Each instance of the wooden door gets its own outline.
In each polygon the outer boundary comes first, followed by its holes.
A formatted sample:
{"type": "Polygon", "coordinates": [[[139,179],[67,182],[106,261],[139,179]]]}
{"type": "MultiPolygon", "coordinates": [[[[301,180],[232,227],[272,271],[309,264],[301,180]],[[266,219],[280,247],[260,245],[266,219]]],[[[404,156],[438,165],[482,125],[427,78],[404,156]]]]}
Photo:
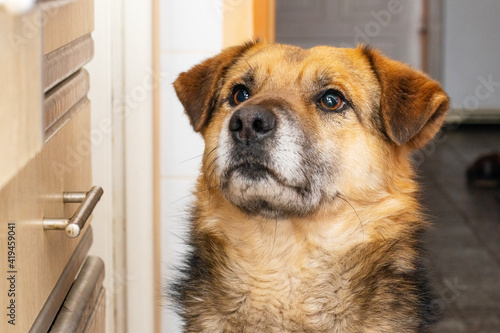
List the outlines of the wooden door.
{"type": "Polygon", "coordinates": [[[89,220],[76,238],[68,237],[71,227],[64,230],[45,230],[56,227],[63,229],[81,205],[78,201],[87,200],[90,194],[85,195],[92,185],[91,165],[90,102],[86,96],[89,89],[89,76],[83,67],[93,56],[93,42],[90,34],[93,29],[93,0],[59,1],[42,1],[30,11],[22,14],[8,13],[0,7],[0,75],[2,79],[0,93],[0,214],[0,266],[1,274],[0,284],[1,332],[47,332],[51,326],[86,257],[92,242],[92,232],[89,220]]]}

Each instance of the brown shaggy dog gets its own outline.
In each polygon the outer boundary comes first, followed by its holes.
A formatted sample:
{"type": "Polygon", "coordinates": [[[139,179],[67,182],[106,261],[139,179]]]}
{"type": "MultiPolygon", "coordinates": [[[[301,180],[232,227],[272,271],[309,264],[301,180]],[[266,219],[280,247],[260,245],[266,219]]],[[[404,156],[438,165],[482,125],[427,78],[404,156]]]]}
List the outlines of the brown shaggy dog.
{"type": "Polygon", "coordinates": [[[187,332],[424,332],[431,319],[430,296],[422,266],[419,236],[426,227],[416,198],[417,190],[410,158],[411,151],[425,145],[440,129],[448,104],[448,98],[438,83],[423,74],[368,48],[344,49],[321,46],[306,50],[290,45],[248,43],[241,46],[229,48],[180,75],[173,85],[195,131],[200,132],[205,141],[205,152],[198,182],[190,232],[192,251],[183,270],[183,278],[172,288],[187,332]]]}

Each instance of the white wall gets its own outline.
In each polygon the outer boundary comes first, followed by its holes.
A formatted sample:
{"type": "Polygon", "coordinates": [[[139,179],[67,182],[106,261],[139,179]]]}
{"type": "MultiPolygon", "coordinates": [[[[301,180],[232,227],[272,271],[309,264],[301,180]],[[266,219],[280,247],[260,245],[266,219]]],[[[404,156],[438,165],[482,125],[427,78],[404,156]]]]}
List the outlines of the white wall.
{"type": "Polygon", "coordinates": [[[444,37],[443,84],[445,89],[450,96],[454,107],[469,109],[472,113],[475,109],[500,109],[500,0],[446,0],[444,11],[444,37]],[[496,84],[484,83],[492,80],[496,84]]]}
{"type": "MultiPolygon", "coordinates": [[[[187,209],[192,197],[191,193],[201,162],[204,145],[200,135],[193,131],[180,103],[175,94],[172,83],[180,72],[185,71],[202,60],[218,53],[222,47],[223,26],[222,21],[222,0],[160,0],[161,73],[162,77],[161,90],[161,175],[162,271],[164,282],[173,277],[171,266],[176,264],[184,251],[183,239],[187,224],[187,209]]],[[[169,310],[165,309],[162,318],[163,332],[179,332],[179,321],[169,310]]]]}

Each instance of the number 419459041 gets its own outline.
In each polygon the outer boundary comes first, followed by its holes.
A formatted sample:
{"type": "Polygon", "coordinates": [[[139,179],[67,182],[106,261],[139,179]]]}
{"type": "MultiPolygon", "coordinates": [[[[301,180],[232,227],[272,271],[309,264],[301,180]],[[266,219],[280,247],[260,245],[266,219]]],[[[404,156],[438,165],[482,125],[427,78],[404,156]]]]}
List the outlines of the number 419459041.
{"type": "Polygon", "coordinates": [[[16,227],[15,223],[9,222],[8,225],[8,236],[7,243],[8,249],[7,247],[8,264],[9,270],[14,270],[16,267],[16,256],[15,252],[16,246],[16,227]]]}

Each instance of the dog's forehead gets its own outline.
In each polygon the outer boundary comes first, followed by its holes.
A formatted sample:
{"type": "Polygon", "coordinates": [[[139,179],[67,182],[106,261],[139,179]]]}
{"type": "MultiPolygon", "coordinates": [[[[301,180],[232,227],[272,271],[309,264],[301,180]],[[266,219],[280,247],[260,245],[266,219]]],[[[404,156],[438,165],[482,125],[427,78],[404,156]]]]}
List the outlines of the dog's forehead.
{"type": "Polygon", "coordinates": [[[296,46],[277,44],[260,46],[247,54],[239,60],[230,73],[231,76],[251,76],[257,80],[265,81],[274,85],[311,85],[320,80],[328,81],[324,84],[333,83],[358,84],[366,80],[367,72],[370,73],[367,61],[357,49],[351,49],[320,46],[309,49],[303,49],[296,46]]]}

